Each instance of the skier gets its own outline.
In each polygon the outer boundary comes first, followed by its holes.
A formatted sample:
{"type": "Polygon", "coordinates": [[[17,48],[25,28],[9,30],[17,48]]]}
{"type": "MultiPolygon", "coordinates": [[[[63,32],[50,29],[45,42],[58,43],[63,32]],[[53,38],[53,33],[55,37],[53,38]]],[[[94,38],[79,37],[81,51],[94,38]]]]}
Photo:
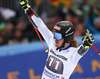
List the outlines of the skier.
{"type": "Polygon", "coordinates": [[[35,13],[31,7],[28,2],[28,0],[19,0],[19,2],[21,5],[23,9],[30,19],[35,26],[42,35],[46,42],[49,48],[48,57],[46,63],[41,79],[69,79],[69,77],[70,77],[78,62],[88,50],[91,45],[92,45],[94,41],[94,37],[92,35],[89,31],[88,29],[86,33],[87,34],[83,37],[82,41],[83,43],[78,47],[77,41],[76,41],[74,37],[75,29],[72,23],[68,21],[61,21],[57,23],[54,27],[54,32],[52,33],[46,26],[40,17],[35,13]]]}

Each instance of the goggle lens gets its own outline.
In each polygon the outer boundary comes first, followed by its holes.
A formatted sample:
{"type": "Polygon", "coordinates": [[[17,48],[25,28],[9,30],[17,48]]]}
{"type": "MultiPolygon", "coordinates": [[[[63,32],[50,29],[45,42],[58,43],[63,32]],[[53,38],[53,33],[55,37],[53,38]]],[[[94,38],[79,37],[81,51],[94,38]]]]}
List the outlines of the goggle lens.
{"type": "Polygon", "coordinates": [[[56,40],[61,40],[62,38],[62,34],[55,32],[54,33],[54,38],[58,39],[56,40]]]}

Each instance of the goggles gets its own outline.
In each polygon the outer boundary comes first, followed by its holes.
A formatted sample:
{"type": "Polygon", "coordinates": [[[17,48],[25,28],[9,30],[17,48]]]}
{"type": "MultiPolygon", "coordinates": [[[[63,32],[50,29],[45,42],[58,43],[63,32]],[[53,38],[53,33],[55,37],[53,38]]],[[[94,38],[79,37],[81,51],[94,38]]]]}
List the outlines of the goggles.
{"type": "Polygon", "coordinates": [[[62,38],[62,34],[55,32],[54,33],[54,38],[58,39],[56,40],[61,40],[62,38]]]}

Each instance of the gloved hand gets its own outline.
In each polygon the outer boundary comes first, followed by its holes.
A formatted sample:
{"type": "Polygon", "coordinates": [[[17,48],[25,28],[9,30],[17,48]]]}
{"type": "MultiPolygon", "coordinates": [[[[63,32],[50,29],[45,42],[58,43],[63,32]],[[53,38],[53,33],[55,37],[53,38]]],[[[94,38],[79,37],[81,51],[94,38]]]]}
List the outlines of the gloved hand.
{"type": "Polygon", "coordinates": [[[93,36],[87,28],[87,30],[86,35],[84,36],[82,40],[83,44],[84,47],[87,48],[91,47],[94,41],[94,37],[93,36]]]}
{"type": "Polygon", "coordinates": [[[26,14],[27,9],[31,7],[29,4],[28,0],[18,0],[20,4],[25,12],[26,14]]]}

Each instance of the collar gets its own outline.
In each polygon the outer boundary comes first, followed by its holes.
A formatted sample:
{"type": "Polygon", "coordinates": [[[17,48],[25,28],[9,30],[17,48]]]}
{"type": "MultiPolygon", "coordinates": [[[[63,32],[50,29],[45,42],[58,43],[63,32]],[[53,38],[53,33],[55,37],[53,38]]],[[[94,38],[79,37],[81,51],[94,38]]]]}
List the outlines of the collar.
{"type": "Polygon", "coordinates": [[[67,47],[63,49],[59,49],[59,52],[63,50],[65,50],[73,46],[70,45],[68,46],[67,47]]]}

